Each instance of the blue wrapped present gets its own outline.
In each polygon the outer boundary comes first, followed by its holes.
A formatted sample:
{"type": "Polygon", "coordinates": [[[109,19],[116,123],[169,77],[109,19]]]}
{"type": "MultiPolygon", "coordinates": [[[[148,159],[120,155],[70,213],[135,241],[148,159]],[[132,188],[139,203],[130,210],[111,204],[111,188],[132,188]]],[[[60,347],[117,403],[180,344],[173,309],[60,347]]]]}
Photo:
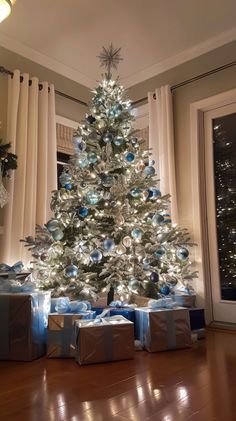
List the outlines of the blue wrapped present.
{"type": "Polygon", "coordinates": [[[191,330],[196,330],[203,329],[205,326],[205,322],[204,309],[202,308],[193,308],[189,309],[190,322],[191,330]]]}
{"type": "Polygon", "coordinates": [[[50,313],[48,319],[48,324],[47,357],[50,358],[71,358],[75,356],[74,339],[73,330],[75,321],[83,319],[84,320],[91,320],[95,318],[96,314],[94,311],[89,310],[74,314],[70,313],[50,313]]]}
{"type": "Polygon", "coordinates": [[[160,308],[154,310],[150,308],[139,308],[135,309],[135,338],[139,340],[145,349],[150,352],[155,352],[173,349],[185,348],[191,346],[191,334],[189,317],[189,313],[188,309],[175,307],[174,309],[160,308]]]}
{"type": "Polygon", "coordinates": [[[48,320],[48,314],[50,310],[50,292],[33,292],[29,293],[0,293],[0,339],[0,360],[31,361],[45,354],[46,348],[46,332],[48,320]]]}

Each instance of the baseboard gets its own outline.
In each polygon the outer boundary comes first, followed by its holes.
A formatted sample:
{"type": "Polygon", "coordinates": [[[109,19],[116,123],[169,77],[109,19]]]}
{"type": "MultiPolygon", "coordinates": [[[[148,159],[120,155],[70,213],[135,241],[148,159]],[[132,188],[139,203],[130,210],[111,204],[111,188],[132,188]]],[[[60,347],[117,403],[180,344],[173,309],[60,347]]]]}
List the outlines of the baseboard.
{"type": "Polygon", "coordinates": [[[212,323],[205,328],[210,331],[219,331],[229,333],[236,334],[236,324],[231,323],[217,322],[213,321],[215,322],[210,322],[212,323]]]}

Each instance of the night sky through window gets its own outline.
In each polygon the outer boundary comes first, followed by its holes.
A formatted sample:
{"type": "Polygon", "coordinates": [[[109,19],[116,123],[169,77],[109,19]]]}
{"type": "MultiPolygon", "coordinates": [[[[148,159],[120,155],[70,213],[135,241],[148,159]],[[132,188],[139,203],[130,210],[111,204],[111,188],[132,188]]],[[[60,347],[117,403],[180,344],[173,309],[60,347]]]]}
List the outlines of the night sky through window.
{"type": "Polygon", "coordinates": [[[222,299],[227,300],[232,300],[236,301],[236,178],[235,174],[236,162],[236,151],[235,147],[236,133],[236,113],[213,119],[213,148],[215,168],[215,182],[216,204],[216,220],[217,226],[218,248],[220,271],[221,293],[222,299]]]}

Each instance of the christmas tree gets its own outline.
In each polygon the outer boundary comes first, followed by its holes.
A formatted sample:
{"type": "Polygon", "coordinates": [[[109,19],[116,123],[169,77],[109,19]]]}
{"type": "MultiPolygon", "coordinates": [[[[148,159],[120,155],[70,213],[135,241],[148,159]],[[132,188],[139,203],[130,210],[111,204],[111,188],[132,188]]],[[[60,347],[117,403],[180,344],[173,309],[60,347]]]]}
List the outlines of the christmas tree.
{"type": "Polygon", "coordinates": [[[52,194],[51,208],[54,213],[54,218],[48,221],[45,227],[37,227],[36,238],[28,237],[26,242],[36,260],[35,276],[41,289],[51,289],[54,296],[67,296],[79,298],[95,297],[99,291],[115,292],[124,298],[131,293],[157,297],[161,294],[167,295],[172,287],[179,284],[189,289],[188,282],[197,274],[190,269],[188,246],[192,245],[186,230],[172,225],[169,212],[170,203],[168,195],[162,196],[159,190],[150,150],[144,150],[144,142],[137,138],[132,127],[133,117],[131,113],[131,104],[124,89],[117,80],[112,80],[111,67],[116,68],[120,60],[120,49],[114,49],[112,45],[107,49],[104,48],[100,56],[101,64],[107,68],[107,72],[93,94],[90,112],[79,126],[74,139],[75,151],[68,165],[60,177],[61,188],[52,194]]]}

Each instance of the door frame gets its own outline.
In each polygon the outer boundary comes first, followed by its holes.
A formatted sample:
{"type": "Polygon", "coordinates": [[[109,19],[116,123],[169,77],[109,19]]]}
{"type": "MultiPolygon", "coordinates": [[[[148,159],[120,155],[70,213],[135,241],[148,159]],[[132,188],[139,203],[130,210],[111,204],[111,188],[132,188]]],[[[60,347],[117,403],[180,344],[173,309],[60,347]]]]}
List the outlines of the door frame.
{"type": "Polygon", "coordinates": [[[204,113],[236,102],[236,88],[228,91],[212,96],[190,104],[190,125],[191,169],[192,197],[193,221],[193,239],[198,245],[195,249],[195,261],[198,266],[199,274],[199,280],[196,285],[196,291],[199,295],[202,303],[205,308],[206,323],[209,325],[214,322],[213,313],[213,309],[211,291],[211,278],[208,229],[207,218],[207,207],[205,183],[206,178],[205,173],[205,156],[204,133],[204,113]]]}

